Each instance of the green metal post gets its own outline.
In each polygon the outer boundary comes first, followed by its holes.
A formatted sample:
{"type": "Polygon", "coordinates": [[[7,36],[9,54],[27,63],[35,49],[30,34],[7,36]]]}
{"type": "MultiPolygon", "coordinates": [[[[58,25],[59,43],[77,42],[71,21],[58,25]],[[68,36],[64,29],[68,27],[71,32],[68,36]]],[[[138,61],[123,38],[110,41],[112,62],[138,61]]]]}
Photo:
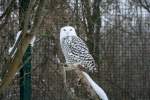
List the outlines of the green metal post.
{"type": "Polygon", "coordinates": [[[31,84],[31,66],[32,68],[31,61],[31,48],[32,48],[30,44],[27,49],[23,58],[23,67],[20,71],[20,100],[31,100],[32,89],[31,84]]]}
{"type": "MultiPolygon", "coordinates": [[[[31,66],[32,68],[31,63],[31,59],[28,58],[31,58],[31,45],[29,45],[26,51],[22,60],[23,60],[23,68],[21,68],[20,73],[20,100],[31,100],[32,89],[30,88],[32,88],[31,85],[31,66]]],[[[21,31],[22,30],[24,25],[24,22],[25,14],[27,10],[30,0],[19,0],[19,25],[20,23],[19,27],[21,31]]]]}

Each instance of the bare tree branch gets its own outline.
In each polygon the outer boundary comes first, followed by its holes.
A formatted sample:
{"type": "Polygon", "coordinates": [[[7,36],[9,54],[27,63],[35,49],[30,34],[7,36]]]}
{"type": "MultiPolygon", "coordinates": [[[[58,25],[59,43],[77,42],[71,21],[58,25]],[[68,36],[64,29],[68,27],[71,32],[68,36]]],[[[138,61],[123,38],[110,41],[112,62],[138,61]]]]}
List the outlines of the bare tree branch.
{"type": "Polygon", "coordinates": [[[6,16],[9,15],[12,10],[14,3],[15,5],[15,0],[11,0],[11,1],[5,11],[0,17],[0,21],[1,20],[6,16]]]}
{"type": "Polygon", "coordinates": [[[4,12],[0,17],[0,21],[4,21],[4,22],[0,24],[0,30],[6,25],[11,12],[14,4],[15,4],[15,0],[12,0],[9,4],[5,11],[4,12]],[[4,19],[3,20],[3,18],[4,18],[4,19]]]}
{"type": "Polygon", "coordinates": [[[44,17],[46,13],[44,7],[46,3],[46,0],[40,0],[38,10],[37,8],[36,14],[34,19],[34,23],[32,28],[31,33],[35,34],[36,31],[37,33],[37,29],[39,29],[41,22],[42,24],[43,18],[44,17]]]}
{"type": "Polygon", "coordinates": [[[143,0],[138,0],[141,6],[145,9],[150,13],[150,5],[148,1],[146,0],[144,0],[144,2],[143,4],[143,0]]]}
{"type": "MultiPolygon", "coordinates": [[[[32,33],[29,34],[24,32],[28,31],[27,30],[27,23],[30,17],[29,17],[31,13],[28,12],[32,12],[32,7],[28,9],[27,14],[26,12],[26,17],[24,18],[28,18],[24,20],[27,22],[25,22],[26,24],[24,26],[23,32],[20,38],[21,38],[19,44],[17,48],[18,48],[18,49],[13,60],[10,63],[7,71],[8,71],[4,76],[3,80],[1,81],[0,88],[0,94],[6,89],[11,82],[15,76],[16,72],[20,69],[22,63],[22,59],[24,54],[34,35],[36,35],[36,33],[38,30],[38,28],[37,27],[39,27],[41,23],[42,21],[42,19],[38,20],[35,21],[40,21],[36,23],[40,24],[37,26],[35,26],[34,30],[30,32],[32,33]]],[[[43,12],[46,2],[45,1],[47,0],[40,0],[40,2],[38,8],[40,10],[37,10],[36,14],[40,16],[36,16],[40,18],[41,18],[41,15],[39,13],[43,12]]],[[[30,1],[29,8],[31,4],[32,5],[30,1]]]]}

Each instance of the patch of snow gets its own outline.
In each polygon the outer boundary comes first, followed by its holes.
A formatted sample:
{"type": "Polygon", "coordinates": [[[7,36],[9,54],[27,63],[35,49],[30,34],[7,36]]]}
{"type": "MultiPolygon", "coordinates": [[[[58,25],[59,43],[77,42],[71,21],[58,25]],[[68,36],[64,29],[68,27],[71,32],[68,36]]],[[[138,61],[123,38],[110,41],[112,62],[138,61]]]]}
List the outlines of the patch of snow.
{"type": "Polygon", "coordinates": [[[15,75],[19,75],[19,71],[18,73],[17,71],[15,75]]]}
{"type": "Polygon", "coordinates": [[[13,48],[14,47],[10,47],[8,51],[9,53],[10,54],[13,48]]]}
{"type": "MultiPolygon", "coordinates": [[[[9,48],[8,53],[10,54],[14,48],[15,45],[22,31],[19,31],[16,36],[15,41],[15,42],[12,47],[9,48]]],[[[13,57],[17,50],[17,47],[11,56],[12,57],[13,57]]]]}
{"type": "Polygon", "coordinates": [[[16,36],[15,40],[15,44],[14,42],[15,45],[22,31],[19,31],[16,36]]]}
{"type": "Polygon", "coordinates": [[[35,40],[36,40],[36,36],[34,36],[30,42],[30,43],[33,48],[34,44],[35,40]]]}
{"type": "MultiPolygon", "coordinates": [[[[11,56],[11,58],[14,57],[15,54],[17,50],[17,47],[14,52],[11,56]]],[[[10,47],[9,50],[9,54],[10,54],[14,47],[10,47]]]]}
{"type": "MultiPolygon", "coordinates": [[[[9,48],[8,53],[10,54],[14,48],[14,47],[16,43],[19,38],[19,36],[20,36],[22,31],[19,31],[16,36],[15,41],[15,42],[12,47],[9,48]]],[[[34,44],[35,40],[36,40],[36,36],[34,36],[30,42],[30,43],[33,48],[34,44]]],[[[17,47],[11,56],[12,57],[13,57],[17,50],[17,47]]]]}

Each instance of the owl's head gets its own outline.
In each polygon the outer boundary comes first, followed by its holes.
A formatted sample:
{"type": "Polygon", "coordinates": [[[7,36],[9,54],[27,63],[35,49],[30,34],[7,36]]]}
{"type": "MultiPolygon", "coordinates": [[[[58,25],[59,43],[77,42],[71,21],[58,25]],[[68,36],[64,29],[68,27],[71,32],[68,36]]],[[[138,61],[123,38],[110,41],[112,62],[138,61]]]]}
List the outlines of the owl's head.
{"type": "Polygon", "coordinates": [[[71,26],[65,26],[61,28],[60,33],[60,39],[61,39],[67,36],[77,36],[75,29],[71,26]]]}

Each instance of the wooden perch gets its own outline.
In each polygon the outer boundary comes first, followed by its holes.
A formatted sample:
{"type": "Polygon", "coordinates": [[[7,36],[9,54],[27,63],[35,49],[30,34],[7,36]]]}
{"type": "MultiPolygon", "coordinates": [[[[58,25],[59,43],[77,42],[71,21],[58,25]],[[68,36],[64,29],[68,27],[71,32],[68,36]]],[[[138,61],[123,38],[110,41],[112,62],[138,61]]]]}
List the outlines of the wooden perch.
{"type": "MultiPolygon", "coordinates": [[[[71,92],[73,92],[68,94],[71,95],[72,99],[75,100],[100,100],[95,91],[94,91],[86,77],[84,75],[82,71],[79,71],[81,70],[77,67],[81,65],[68,65],[68,67],[73,68],[75,69],[69,70],[64,73],[65,85],[67,89],[67,91],[71,92]]],[[[65,67],[64,69],[66,69],[65,67]]]]}

